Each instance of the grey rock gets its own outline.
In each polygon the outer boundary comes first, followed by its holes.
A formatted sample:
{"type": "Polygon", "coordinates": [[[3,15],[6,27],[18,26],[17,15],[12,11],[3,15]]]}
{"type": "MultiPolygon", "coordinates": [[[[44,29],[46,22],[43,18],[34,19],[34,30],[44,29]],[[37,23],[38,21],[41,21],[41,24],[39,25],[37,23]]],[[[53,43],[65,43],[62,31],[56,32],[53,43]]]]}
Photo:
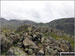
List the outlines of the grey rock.
{"type": "Polygon", "coordinates": [[[24,46],[35,46],[35,43],[30,40],[27,38],[23,41],[24,46]]]}
{"type": "Polygon", "coordinates": [[[7,55],[11,55],[11,54],[15,56],[27,56],[27,55],[21,48],[12,46],[9,50],[8,49],[7,55]]]}
{"type": "Polygon", "coordinates": [[[27,51],[28,55],[32,55],[33,54],[33,50],[32,49],[28,49],[28,53],[27,51]]]}

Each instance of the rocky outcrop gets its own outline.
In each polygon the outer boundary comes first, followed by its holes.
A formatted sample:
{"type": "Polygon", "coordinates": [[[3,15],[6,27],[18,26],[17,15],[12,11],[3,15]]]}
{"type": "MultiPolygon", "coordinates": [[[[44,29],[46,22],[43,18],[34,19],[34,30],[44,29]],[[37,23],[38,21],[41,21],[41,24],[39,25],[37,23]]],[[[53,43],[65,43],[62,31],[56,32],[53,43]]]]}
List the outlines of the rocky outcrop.
{"type": "Polygon", "coordinates": [[[17,56],[27,56],[27,55],[21,48],[12,46],[7,52],[6,54],[8,55],[17,56]]]}
{"type": "MultiPolygon", "coordinates": [[[[51,29],[53,28],[49,29],[48,27],[37,27],[37,28],[33,26],[24,26],[27,28],[22,28],[22,29],[20,27],[20,31],[21,29],[22,31],[18,33],[12,32],[8,33],[4,33],[4,31],[1,36],[0,34],[1,38],[1,49],[3,53],[7,53],[4,55],[8,55],[21,56],[27,56],[28,55],[37,56],[41,55],[42,56],[51,55],[56,56],[54,55],[59,55],[60,52],[68,52],[73,51],[73,49],[70,42],[61,38],[57,40],[53,38],[50,34],[53,33],[59,36],[62,36],[63,35],[62,31],[60,34],[60,31],[55,29],[51,29]],[[24,29],[26,30],[24,31],[23,32],[24,29]]],[[[19,31],[19,28],[18,29],[19,31]]]]}

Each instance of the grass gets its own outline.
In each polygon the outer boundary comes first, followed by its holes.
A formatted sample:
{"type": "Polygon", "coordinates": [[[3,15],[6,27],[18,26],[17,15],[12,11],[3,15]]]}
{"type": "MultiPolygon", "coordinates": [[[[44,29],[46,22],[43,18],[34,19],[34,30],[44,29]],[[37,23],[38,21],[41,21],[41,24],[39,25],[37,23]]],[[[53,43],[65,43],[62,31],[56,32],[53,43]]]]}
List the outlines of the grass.
{"type": "Polygon", "coordinates": [[[63,39],[69,41],[71,44],[73,48],[74,46],[74,38],[70,37],[69,37],[66,35],[59,36],[53,33],[50,33],[50,34],[54,39],[58,40],[63,39]]]}
{"type": "Polygon", "coordinates": [[[74,48],[74,39],[75,38],[69,37],[68,36],[63,34],[62,36],[59,36],[52,32],[50,32],[50,34],[45,33],[44,35],[45,37],[49,37],[50,36],[56,40],[58,40],[62,39],[66,40],[70,42],[73,48],[74,48]]]}

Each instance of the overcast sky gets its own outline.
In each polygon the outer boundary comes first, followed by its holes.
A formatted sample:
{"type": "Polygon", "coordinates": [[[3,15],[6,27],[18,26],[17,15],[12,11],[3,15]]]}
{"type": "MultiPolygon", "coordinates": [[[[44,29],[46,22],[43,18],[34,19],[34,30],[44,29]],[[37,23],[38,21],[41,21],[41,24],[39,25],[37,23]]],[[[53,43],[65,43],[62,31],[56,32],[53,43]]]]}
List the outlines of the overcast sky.
{"type": "Polygon", "coordinates": [[[9,19],[13,19],[26,20],[31,20],[37,22],[45,22],[43,23],[49,22],[53,20],[61,18],[74,17],[74,1],[1,1],[1,17],[5,18],[9,20],[9,19]]]}

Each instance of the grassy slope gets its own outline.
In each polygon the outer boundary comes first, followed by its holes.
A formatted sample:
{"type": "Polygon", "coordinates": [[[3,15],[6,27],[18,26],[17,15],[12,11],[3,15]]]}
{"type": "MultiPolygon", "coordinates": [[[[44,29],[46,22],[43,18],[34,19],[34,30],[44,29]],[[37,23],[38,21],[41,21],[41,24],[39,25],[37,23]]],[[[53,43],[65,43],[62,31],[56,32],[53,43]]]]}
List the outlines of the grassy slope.
{"type": "Polygon", "coordinates": [[[74,46],[74,38],[66,36],[66,35],[59,36],[53,33],[49,34],[55,39],[57,40],[61,39],[61,38],[70,42],[73,48],[74,46]]]}
{"type": "Polygon", "coordinates": [[[43,36],[47,37],[51,36],[53,39],[58,40],[62,39],[66,40],[70,42],[73,48],[74,48],[74,38],[70,37],[69,37],[66,35],[59,36],[52,32],[49,33],[51,34],[47,34],[47,33],[43,36]]]}

